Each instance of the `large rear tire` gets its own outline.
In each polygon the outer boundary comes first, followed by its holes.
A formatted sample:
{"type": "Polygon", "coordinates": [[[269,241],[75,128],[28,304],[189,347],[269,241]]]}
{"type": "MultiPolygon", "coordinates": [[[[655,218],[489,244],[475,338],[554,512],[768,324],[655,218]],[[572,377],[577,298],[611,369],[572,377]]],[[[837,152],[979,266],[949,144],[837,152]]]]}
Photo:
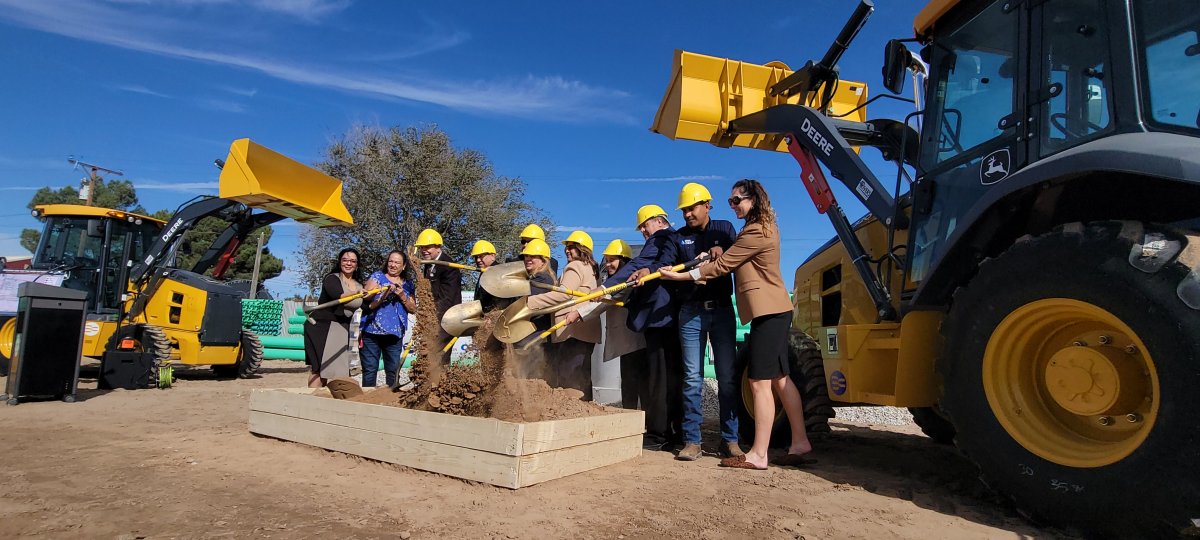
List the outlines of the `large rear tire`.
{"type": "Polygon", "coordinates": [[[1200,517],[1200,466],[1200,434],[1195,419],[1200,413],[1200,260],[1200,236],[1136,222],[1112,222],[1092,225],[1070,224],[1038,238],[1025,237],[1002,254],[981,264],[977,276],[957,292],[943,328],[945,351],[938,365],[946,383],[942,407],[958,430],[956,443],[979,467],[987,485],[1008,496],[1027,514],[1058,524],[1083,529],[1087,534],[1120,537],[1176,537],[1200,517]]]}
{"type": "Polygon", "coordinates": [[[939,444],[953,444],[956,433],[954,426],[944,415],[937,406],[932,407],[908,408],[914,420],[924,434],[939,444]]]}
{"type": "Polygon", "coordinates": [[[263,345],[256,333],[242,328],[237,362],[232,365],[225,365],[213,366],[213,371],[218,377],[229,378],[254,378],[261,365],[263,358],[263,345]]]}
{"type": "Polygon", "coordinates": [[[149,382],[151,387],[166,388],[171,386],[173,379],[171,364],[172,347],[169,339],[160,327],[149,325],[134,324],[122,326],[110,337],[106,350],[117,350],[121,341],[126,338],[134,339],[136,350],[152,352],[154,356],[152,369],[149,382]]]}
{"type": "MultiPolygon", "coordinates": [[[[789,359],[790,377],[801,394],[804,410],[806,430],[809,434],[830,432],[828,421],[835,414],[828,392],[823,362],[819,346],[815,340],[802,332],[793,331],[789,336],[789,359]]],[[[751,444],[754,436],[754,419],[751,392],[749,385],[748,370],[743,367],[741,379],[741,399],[739,403],[739,438],[745,444],[751,444]]],[[[778,447],[790,444],[791,427],[776,396],[771,445],[778,447]]],[[[738,365],[747,366],[747,352],[744,348],[738,351],[739,357],[738,365]]]]}

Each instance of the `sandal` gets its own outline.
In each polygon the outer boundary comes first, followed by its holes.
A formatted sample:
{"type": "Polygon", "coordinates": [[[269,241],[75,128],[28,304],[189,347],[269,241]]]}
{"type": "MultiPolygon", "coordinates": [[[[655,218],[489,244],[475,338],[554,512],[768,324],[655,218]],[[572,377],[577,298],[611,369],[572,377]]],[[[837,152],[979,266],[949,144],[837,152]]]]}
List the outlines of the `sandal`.
{"type": "Polygon", "coordinates": [[[809,465],[817,464],[818,460],[799,454],[786,454],[776,458],[769,463],[780,466],[803,467],[809,465]]]}
{"type": "Polygon", "coordinates": [[[744,455],[742,456],[738,456],[721,459],[719,466],[723,467],[732,468],[756,470],[766,470],[766,467],[759,467],[747,461],[744,455]]]}

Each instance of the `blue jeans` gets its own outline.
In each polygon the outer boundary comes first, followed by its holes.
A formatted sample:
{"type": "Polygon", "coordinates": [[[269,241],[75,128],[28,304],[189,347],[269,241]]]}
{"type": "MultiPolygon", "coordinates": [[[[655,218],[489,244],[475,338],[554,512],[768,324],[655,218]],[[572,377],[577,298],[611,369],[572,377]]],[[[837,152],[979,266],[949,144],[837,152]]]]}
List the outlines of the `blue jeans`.
{"type": "Polygon", "coordinates": [[[705,346],[711,340],[718,387],[719,415],[722,440],[735,443],[738,439],[738,421],[736,405],[739,394],[737,380],[735,341],[736,337],[736,325],[732,306],[719,306],[707,310],[702,303],[688,302],[681,305],[679,316],[679,331],[683,360],[683,402],[684,408],[683,429],[685,442],[698,444],[701,440],[700,425],[704,417],[701,407],[703,387],[703,361],[705,346]]]}
{"type": "Polygon", "coordinates": [[[379,361],[382,354],[384,365],[385,379],[388,386],[393,386],[396,382],[397,372],[403,359],[399,356],[403,353],[403,339],[390,334],[375,334],[363,332],[360,359],[362,370],[362,387],[376,387],[376,383],[379,361]]]}

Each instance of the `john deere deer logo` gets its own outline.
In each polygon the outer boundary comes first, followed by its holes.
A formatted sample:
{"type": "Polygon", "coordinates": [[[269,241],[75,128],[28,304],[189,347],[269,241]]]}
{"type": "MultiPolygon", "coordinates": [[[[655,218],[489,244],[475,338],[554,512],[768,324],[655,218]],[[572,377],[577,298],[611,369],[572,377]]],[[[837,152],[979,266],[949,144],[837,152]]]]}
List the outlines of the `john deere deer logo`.
{"type": "Polygon", "coordinates": [[[980,180],[983,185],[989,185],[994,184],[1004,179],[1009,175],[1011,162],[1009,150],[1005,148],[994,151],[982,160],[980,164],[980,180]]]}

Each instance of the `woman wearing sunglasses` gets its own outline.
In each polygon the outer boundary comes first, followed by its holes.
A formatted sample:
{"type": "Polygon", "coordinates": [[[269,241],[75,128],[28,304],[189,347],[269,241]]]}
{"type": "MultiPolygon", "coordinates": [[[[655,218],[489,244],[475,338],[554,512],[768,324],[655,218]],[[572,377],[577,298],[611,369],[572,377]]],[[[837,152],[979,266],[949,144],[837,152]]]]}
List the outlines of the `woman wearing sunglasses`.
{"type": "Polygon", "coordinates": [[[745,225],[733,244],[721,256],[686,273],[672,272],[668,269],[661,269],[664,279],[702,281],[730,273],[734,273],[737,311],[743,325],[749,321],[752,330],[748,339],[749,376],[753,400],[755,434],[752,447],[745,455],[722,459],[720,466],[761,470],[768,467],[767,454],[775,411],[772,392],[778,394],[792,429],[792,439],[786,455],[776,459],[773,464],[796,466],[813,462],[804,456],[813,450],[806,434],[801,397],[789,375],[788,340],[792,316],[792,307],[780,270],[780,240],[775,213],[771,207],[769,196],[758,180],[744,179],[734,183],[728,203],[737,217],[745,220],[745,225]]]}

